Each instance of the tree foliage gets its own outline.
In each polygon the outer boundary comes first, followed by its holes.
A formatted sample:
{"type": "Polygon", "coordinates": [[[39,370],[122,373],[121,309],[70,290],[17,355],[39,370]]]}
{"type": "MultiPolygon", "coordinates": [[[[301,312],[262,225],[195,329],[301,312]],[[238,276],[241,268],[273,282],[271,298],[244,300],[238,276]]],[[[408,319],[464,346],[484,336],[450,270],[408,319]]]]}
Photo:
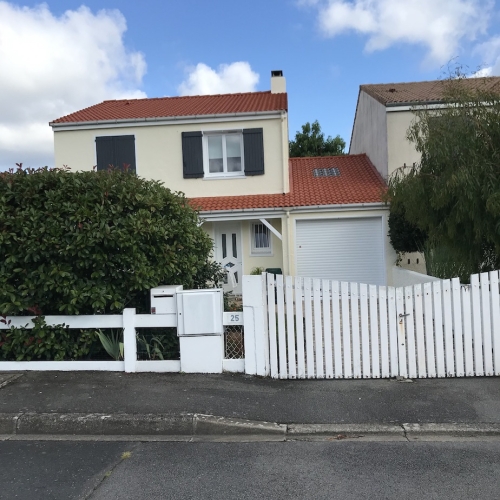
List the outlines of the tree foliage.
{"type": "Polygon", "coordinates": [[[500,89],[491,89],[491,80],[472,80],[459,77],[443,81],[445,100],[443,107],[423,107],[414,109],[415,118],[407,133],[407,137],[421,155],[421,161],[411,167],[398,169],[389,181],[388,198],[391,202],[391,212],[404,210],[406,220],[428,235],[430,246],[446,248],[450,259],[455,261],[470,274],[498,267],[500,263],[500,89]]]}
{"type": "Polygon", "coordinates": [[[415,224],[410,223],[405,216],[404,207],[400,207],[397,211],[395,206],[390,211],[388,222],[389,230],[389,237],[392,245],[395,250],[402,253],[411,252],[422,252],[427,240],[427,234],[423,231],[415,224]]]}
{"type": "Polygon", "coordinates": [[[321,126],[317,120],[311,124],[308,122],[302,126],[302,132],[297,132],[295,136],[295,140],[289,142],[289,153],[290,157],[305,157],[328,156],[340,155],[344,154],[345,142],[338,134],[334,139],[330,135],[325,139],[324,135],[321,131],[321,126]]]}
{"type": "Polygon", "coordinates": [[[0,173],[0,314],[21,314],[36,310],[38,314],[87,314],[119,311],[126,307],[137,307],[144,310],[149,303],[149,289],[160,284],[181,284],[190,288],[212,278],[216,271],[209,259],[213,242],[199,225],[197,212],[191,208],[183,194],[173,193],[159,182],[144,180],[132,174],[117,171],[72,173],[64,170],[42,168],[0,173]]]}

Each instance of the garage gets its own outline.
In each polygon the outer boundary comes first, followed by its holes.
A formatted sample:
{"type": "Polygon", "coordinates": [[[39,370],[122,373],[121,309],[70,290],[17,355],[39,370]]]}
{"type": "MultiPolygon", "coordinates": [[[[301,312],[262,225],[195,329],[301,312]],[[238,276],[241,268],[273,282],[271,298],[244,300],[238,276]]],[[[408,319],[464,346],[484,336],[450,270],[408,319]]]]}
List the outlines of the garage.
{"type": "Polygon", "coordinates": [[[386,278],[384,252],[384,239],[382,217],[365,217],[361,218],[314,219],[296,220],[296,267],[298,276],[324,278],[343,281],[382,285],[386,285],[386,278]]]}

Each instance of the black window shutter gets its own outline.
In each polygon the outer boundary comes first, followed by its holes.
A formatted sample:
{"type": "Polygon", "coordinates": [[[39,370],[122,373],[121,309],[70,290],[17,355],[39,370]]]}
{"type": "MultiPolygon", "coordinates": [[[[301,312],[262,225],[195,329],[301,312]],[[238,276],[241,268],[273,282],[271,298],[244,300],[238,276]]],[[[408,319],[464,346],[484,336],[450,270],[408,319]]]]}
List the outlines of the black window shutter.
{"type": "Polygon", "coordinates": [[[251,176],[254,175],[264,175],[264,156],[263,133],[263,129],[260,128],[243,129],[244,151],[244,163],[245,175],[251,176]]]}
{"type": "Polygon", "coordinates": [[[198,132],[182,132],[182,143],[183,165],[183,178],[202,178],[204,174],[203,165],[202,131],[198,132]]]}
{"type": "Polygon", "coordinates": [[[103,137],[96,137],[96,145],[97,167],[97,171],[103,170],[107,170],[109,167],[109,165],[114,165],[114,153],[113,136],[105,136],[103,137]]]}
{"type": "Polygon", "coordinates": [[[120,170],[124,170],[124,165],[129,165],[127,172],[136,172],[135,138],[135,135],[126,135],[122,136],[114,136],[114,143],[115,167],[120,170]]]}
{"type": "Polygon", "coordinates": [[[120,170],[124,170],[124,164],[129,166],[127,171],[136,172],[135,139],[135,135],[125,135],[123,136],[108,136],[96,137],[97,170],[107,170],[111,166],[120,170]]]}

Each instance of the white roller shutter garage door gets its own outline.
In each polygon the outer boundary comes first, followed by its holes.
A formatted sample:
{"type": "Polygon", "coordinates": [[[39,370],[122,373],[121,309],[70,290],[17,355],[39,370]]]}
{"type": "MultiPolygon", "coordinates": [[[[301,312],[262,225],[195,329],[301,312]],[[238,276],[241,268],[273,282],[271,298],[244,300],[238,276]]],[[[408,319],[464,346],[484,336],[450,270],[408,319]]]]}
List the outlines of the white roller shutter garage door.
{"type": "Polygon", "coordinates": [[[314,277],[353,282],[381,285],[386,284],[382,222],[382,217],[360,218],[297,220],[296,225],[296,244],[297,276],[314,277]]]}

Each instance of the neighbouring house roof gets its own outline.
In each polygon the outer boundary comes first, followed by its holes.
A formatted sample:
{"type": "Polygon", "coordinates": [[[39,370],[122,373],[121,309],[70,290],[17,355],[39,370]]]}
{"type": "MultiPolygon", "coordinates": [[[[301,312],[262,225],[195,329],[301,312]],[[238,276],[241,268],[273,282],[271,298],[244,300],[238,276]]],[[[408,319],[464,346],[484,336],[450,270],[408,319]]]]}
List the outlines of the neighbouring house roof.
{"type": "Polygon", "coordinates": [[[190,198],[191,205],[203,212],[233,210],[282,208],[371,203],[381,202],[381,196],[387,186],[369,159],[365,154],[354,155],[319,157],[291,158],[289,161],[290,181],[290,193],[276,194],[212,197],[190,198]],[[318,169],[331,169],[332,175],[323,175],[327,172],[313,172],[318,169]]]}
{"type": "Polygon", "coordinates": [[[286,111],[288,106],[286,93],[273,93],[269,91],[259,92],[213,95],[116,100],[109,100],[75,112],[52,121],[50,125],[59,124],[112,121],[119,120],[141,120],[180,117],[250,113],[280,111],[286,111]]]}
{"type": "MultiPolygon", "coordinates": [[[[386,106],[394,106],[407,104],[424,103],[438,103],[443,102],[446,85],[450,80],[438,80],[430,81],[399,83],[375,84],[361,85],[360,92],[363,91],[378,101],[386,106]]],[[[497,91],[500,93],[500,77],[484,77],[479,78],[469,78],[460,80],[461,84],[472,90],[497,91]]]]}

